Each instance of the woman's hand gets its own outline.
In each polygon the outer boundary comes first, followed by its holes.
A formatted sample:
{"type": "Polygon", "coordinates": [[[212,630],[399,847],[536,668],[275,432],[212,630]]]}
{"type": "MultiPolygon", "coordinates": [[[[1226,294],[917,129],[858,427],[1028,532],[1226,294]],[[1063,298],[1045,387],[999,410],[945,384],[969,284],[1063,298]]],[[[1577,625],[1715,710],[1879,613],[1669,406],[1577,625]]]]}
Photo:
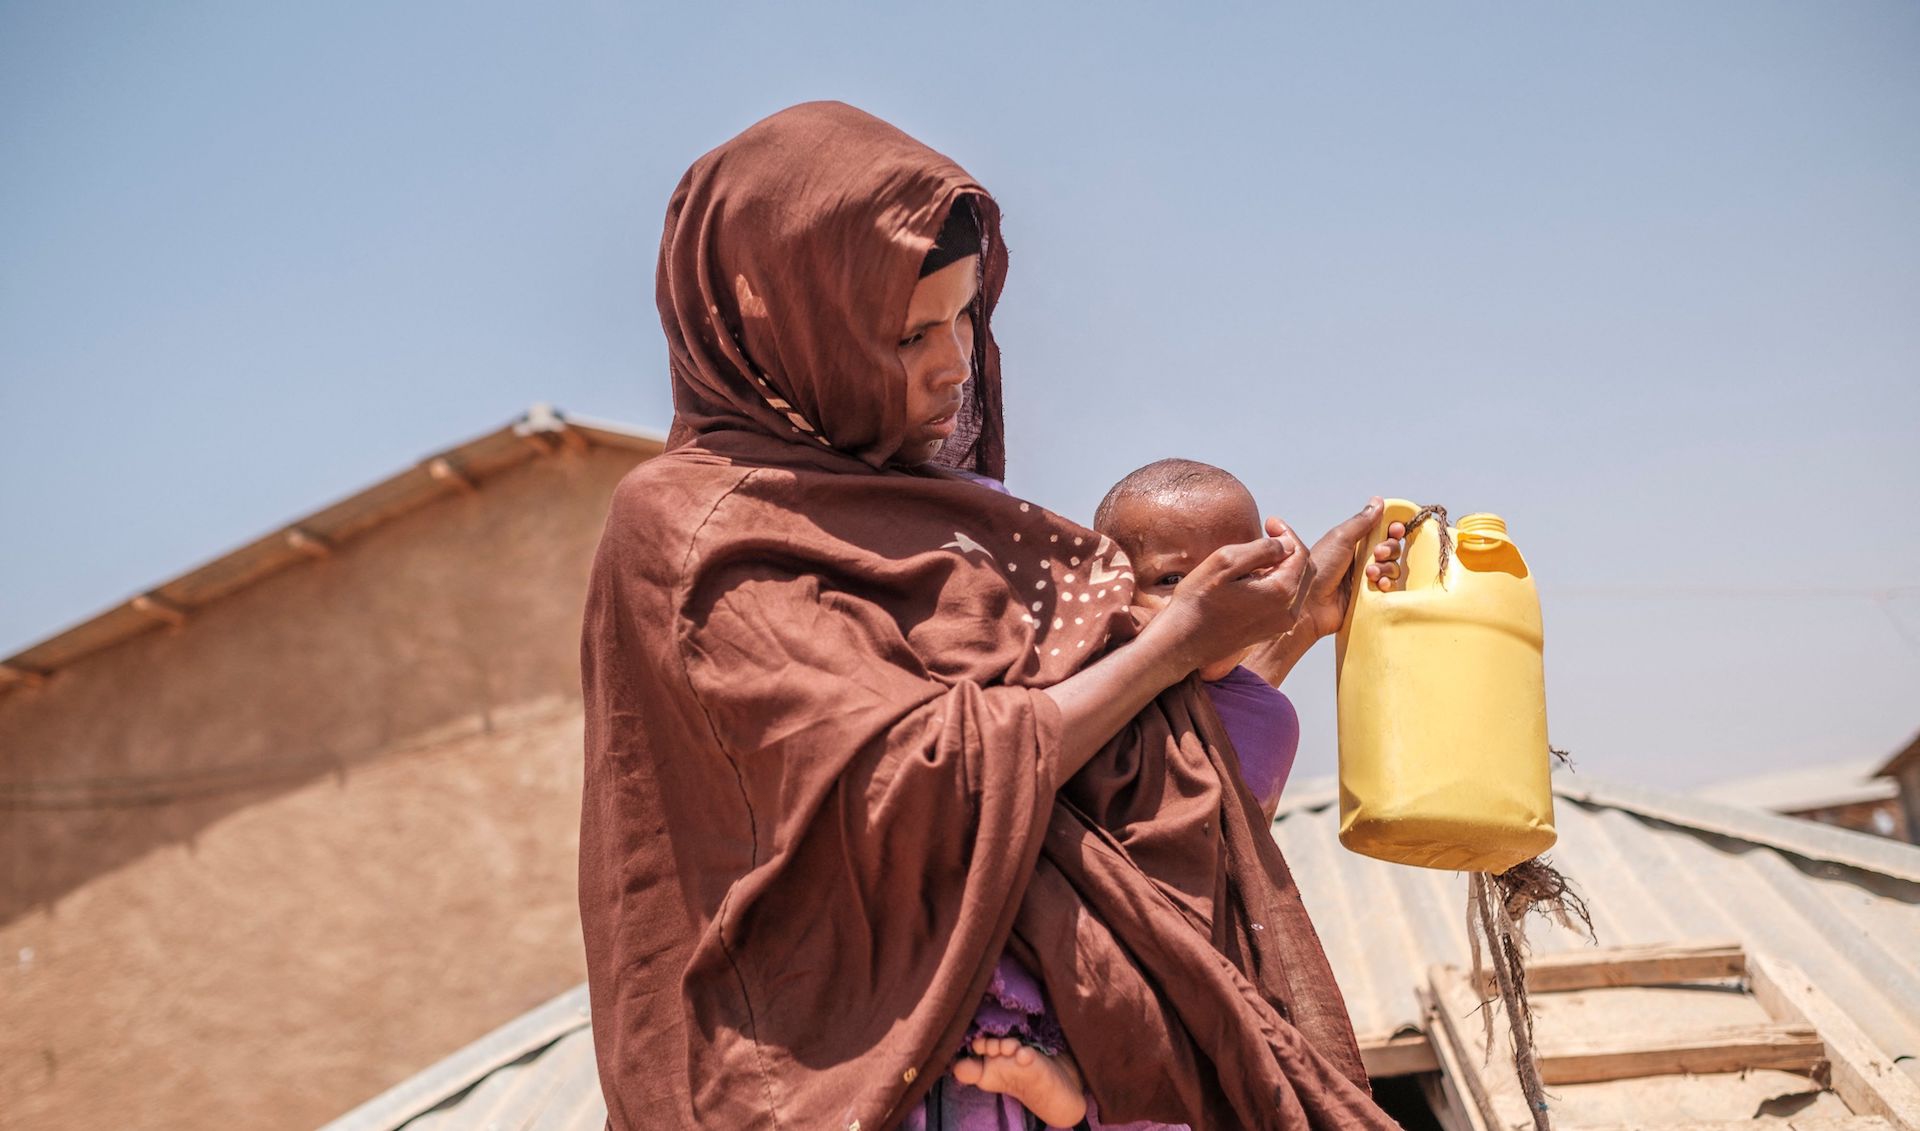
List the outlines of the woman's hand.
{"type": "Polygon", "coordinates": [[[1316,580],[1316,564],[1291,529],[1277,517],[1266,520],[1267,539],[1219,548],[1181,579],[1166,606],[1153,617],[1141,639],[1155,641],[1149,647],[1164,647],[1183,679],[1187,672],[1240,656],[1251,647],[1289,630],[1301,618],[1303,606],[1316,580]]]}
{"type": "Polygon", "coordinates": [[[1169,602],[1150,620],[1135,639],[1044,691],[1061,709],[1062,743],[1054,784],[1057,789],[1159,693],[1209,663],[1235,654],[1300,622],[1299,608],[1313,578],[1310,557],[1286,525],[1274,518],[1266,525],[1273,537],[1217,549],[1182,579],[1169,602]]]}
{"type": "MultiPolygon", "coordinates": [[[[1317,640],[1338,631],[1344,620],[1351,598],[1354,552],[1376,523],[1384,503],[1377,495],[1359,513],[1336,525],[1317,541],[1308,555],[1312,563],[1311,580],[1304,595],[1297,622],[1262,642],[1242,662],[1276,688],[1317,640]]],[[[1389,525],[1387,539],[1375,545],[1365,573],[1371,582],[1386,590],[1400,577],[1405,526],[1397,522],[1389,525]]]]}
{"type": "MultiPolygon", "coordinates": [[[[1200,668],[1248,653],[1245,664],[1276,686],[1317,637],[1336,630],[1344,616],[1355,549],[1377,519],[1382,503],[1377,497],[1360,513],[1333,528],[1308,552],[1284,521],[1267,519],[1268,539],[1219,548],[1181,580],[1168,603],[1145,624],[1137,638],[1044,692],[1060,707],[1063,744],[1054,783],[1057,789],[1157,694],[1200,668]]],[[[1381,544],[1367,574],[1391,579],[1399,574],[1397,538],[1381,544]]]]}
{"type": "MultiPolygon", "coordinates": [[[[1384,503],[1377,495],[1357,514],[1331,528],[1310,550],[1316,576],[1301,609],[1314,640],[1334,633],[1342,626],[1352,594],[1352,569],[1355,551],[1376,523],[1384,503]]],[[[1375,545],[1365,573],[1370,582],[1387,591],[1400,576],[1405,526],[1397,521],[1389,526],[1387,539],[1375,545]]]]}

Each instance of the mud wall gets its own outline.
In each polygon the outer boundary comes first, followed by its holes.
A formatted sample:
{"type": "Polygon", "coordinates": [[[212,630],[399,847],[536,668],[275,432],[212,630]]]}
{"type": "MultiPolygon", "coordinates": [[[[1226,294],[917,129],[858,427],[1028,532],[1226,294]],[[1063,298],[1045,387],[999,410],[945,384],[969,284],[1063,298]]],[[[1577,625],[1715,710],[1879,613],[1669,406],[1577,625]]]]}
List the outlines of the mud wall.
{"type": "Polygon", "coordinates": [[[20,802],[0,813],[0,1104],[9,1127],[314,1127],[582,979],[574,880],[580,770],[577,637],[587,570],[612,488],[638,456],[599,448],[541,458],[387,523],[314,562],[295,566],[195,613],[185,626],[133,638],[56,674],[44,686],[0,696],[0,778],[20,802]]]}

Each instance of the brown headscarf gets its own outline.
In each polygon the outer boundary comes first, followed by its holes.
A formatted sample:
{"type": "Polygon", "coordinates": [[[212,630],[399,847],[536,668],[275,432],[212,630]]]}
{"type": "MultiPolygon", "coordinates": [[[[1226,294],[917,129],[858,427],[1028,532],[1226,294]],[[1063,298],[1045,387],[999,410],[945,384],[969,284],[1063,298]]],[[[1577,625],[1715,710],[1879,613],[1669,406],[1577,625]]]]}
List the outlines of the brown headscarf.
{"type": "Polygon", "coordinates": [[[1235,786],[1231,745],[1194,680],[1168,690],[1055,797],[1061,719],[1044,691],[1131,634],[1127,559],[1092,530],[939,470],[889,467],[909,428],[897,342],[921,261],[951,206],[976,207],[984,246],[968,422],[937,462],[997,477],[1003,469],[998,358],[989,323],[1007,269],[995,203],[962,169],[881,121],[841,104],[814,102],[774,115],[697,161],[672,197],[659,261],[659,305],[670,348],[676,414],[668,453],[635,469],[617,490],[590,584],[582,651],[587,727],[580,884],[597,1055],[612,1126],[888,1128],[898,1122],[948,1066],[1003,948],[1039,974],[1104,1117],[1261,1128],[1393,1126],[1371,1102],[1342,1001],[1290,877],[1250,795],[1235,786]]]}

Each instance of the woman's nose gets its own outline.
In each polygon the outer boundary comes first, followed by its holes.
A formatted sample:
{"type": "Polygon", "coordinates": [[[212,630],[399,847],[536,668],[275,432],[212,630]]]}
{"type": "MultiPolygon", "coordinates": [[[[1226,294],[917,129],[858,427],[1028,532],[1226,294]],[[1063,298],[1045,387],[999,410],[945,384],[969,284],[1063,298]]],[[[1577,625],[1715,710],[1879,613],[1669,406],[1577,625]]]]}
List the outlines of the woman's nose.
{"type": "Polygon", "coordinates": [[[939,363],[932,377],[935,386],[943,387],[964,383],[971,373],[971,335],[956,331],[941,334],[942,347],[939,363]]]}

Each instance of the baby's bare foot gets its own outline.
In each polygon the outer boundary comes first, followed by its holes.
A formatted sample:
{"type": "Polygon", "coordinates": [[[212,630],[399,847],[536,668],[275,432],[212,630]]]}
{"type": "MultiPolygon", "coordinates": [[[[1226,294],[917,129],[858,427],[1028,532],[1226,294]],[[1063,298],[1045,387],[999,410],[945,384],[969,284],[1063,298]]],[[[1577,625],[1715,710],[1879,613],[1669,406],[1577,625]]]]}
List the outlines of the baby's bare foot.
{"type": "Polygon", "coordinates": [[[981,1036],[972,1041],[972,1056],[960,1059],[953,1068],[953,1077],[963,1084],[1012,1097],[1051,1127],[1072,1127],[1086,1116],[1087,1106],[1079,1071],[1067,1055],[1048,1056],[1014,1038],[981,1036]]]}

